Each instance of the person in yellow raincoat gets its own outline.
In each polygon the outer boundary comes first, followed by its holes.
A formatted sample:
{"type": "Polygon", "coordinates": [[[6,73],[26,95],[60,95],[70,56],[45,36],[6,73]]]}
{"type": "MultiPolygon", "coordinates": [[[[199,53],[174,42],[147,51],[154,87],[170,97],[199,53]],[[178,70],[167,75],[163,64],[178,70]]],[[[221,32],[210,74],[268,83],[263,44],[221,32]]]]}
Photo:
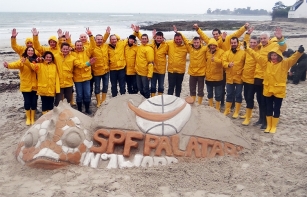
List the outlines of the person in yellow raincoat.
{"type": "Polygon", "coordinates": [[[137,75],[136,76],[138,89],[142,95],[146,98],[150,98],[149,82],[151,79],[153,75],[154,49],[148,44],[149,40],[147,34],[143,34],[141,37],[141,44],[142,45],[138,46],[136,57],[136,63],[135,67],[137,75]]]}
{"type": "Polygon", "coordinates": [[[22,55],[21,59],[15,62],[11,63],[4,62],[3,64],[5,68],[12,69],[19,69],[20,71],[20,91],[22,92],[24,100],[24,108],[26,112],[26,125],[30,125],[34,124],[35,120],[35,115],[37,107],[37,79],[36,74],[30,67],[25,64],[24,63],[27,58],[31,62],[35,62],[37,57],[37,55],[36,55],[33,47],[27,47],[22,55]]]}
{"type": "Polygon", "coordinates": [[[60,87],[59,78],[56,65],[54,62],[54,56],[51,51],[46,51],[43,55],[41,59],[40,57],[41,62],[35,63],[31,63],[28,61],[25,62],[37,73],[38,86],[37,93],[41,98],[42,102],[42,113],[45,114],[49,111],[53,109],[54,105],[54,99],[56,94],[60,93],[60,87]]]}
{"type": "Polygon", "coordinates": [[[297,61],[304,53],[304,47],[301,45],[296,53],[295,53],[289,58],[284,60],[281,51],[278,47],[274,48],[269,52],[267,57],[265,58],[248,47],[245,51],[252,56],[263,68],[264,66],[263,93],[266,103],[266,116],[267,126],[264,132],[267,133],[275,133],[277,125],[279,121],[280,111],[283,99],[286,95],[286,84],[288,71],[297,61]]]}
{"type": "Polygon", "coordinates": [[[245,61],[245,55],[246,57],[245,51],[240,49],[238,37],[234,37],[230,39],[231,49],[225,52],[223,56],[223,66],[226,70],[226,104],[225,108],[224,115],[229,115],[231,106],[234,99],[235,97],[235,111],[232,117],[234,118],[238,118],[241,105],[242,101],[242,95],[243,83],[241,78],[242,76],[243,68],[245,61]]]}
{"type": "Polygon", "coordinates": [[[129,94],[137,94],[138,92],[137,84],[136,79],[136,74],[135,65],[137,49],[136,36],[134,35],[130,35],[128,38],[128,42],[126,46],[125,45],[125,50],[126,68],[126,78],[127,90],[129,94]]]}
{"type": "Polygon", "coordinates": [[[208,49],[207,49],[205,54],[206,62],[206,68],[205,77],[206,75],[205,81],[207,89],[209,104],[209,106],[213,107],[213,91],[214,89],[216,103],[215,104],[217,110],[220,111],[220,107],[223,91],[223,70],[222,59],[224,51],[218,47],[218,45],[217,41],[213,38],[211,38],[208,43],[208,49]]]}

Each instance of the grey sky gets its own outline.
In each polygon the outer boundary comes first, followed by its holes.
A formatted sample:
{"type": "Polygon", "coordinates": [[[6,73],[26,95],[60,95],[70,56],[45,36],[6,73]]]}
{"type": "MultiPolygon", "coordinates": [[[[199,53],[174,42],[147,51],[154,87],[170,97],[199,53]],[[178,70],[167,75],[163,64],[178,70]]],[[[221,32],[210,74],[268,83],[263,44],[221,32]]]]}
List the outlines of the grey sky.
{"type": "MultiPolygon", "coordinates": [[[[0,0],[1,4],[0,8],[0,12],[96,12],[119,13],[190,13],[201,14],[206,12],[208,8],[214,9],[218,8],[222,9],[245,8],[249,6],[253,9],[260,9],[271,10],[277,0],[149,0],[78,0],[4,0],[0,0]]],[[[286,5],[293,5],[297,0],[283,0],[282,2],[286,5]]]]}

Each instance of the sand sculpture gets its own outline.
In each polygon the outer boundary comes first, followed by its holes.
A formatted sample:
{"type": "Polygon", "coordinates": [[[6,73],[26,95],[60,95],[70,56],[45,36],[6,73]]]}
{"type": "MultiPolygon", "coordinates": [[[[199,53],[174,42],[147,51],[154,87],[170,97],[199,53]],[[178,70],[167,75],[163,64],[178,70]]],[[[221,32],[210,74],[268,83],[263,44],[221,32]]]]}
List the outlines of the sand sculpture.
{"type": "Polygon", "coordinates": [[[234,125],[231,120],[212,108],[193,104],[189,98],[183,99],[174,96],[166,95],[153,97],[147,100],[139,95],[124,95],[113,98],[100,107],[92,118],[74,109],[65,101],[60,103],[58,107],[39,118],[26,132],[19,143],[16,152],[16,158],[22,164],[37,168],[54,169],[73,164],[98,168],[108,168],[147,167],[165,165],[180,162],[183,157],[194,159],[228,155],[235,156],[244,148],[250,148],[248,141],[242,137],[240,128],[234,125]]]}

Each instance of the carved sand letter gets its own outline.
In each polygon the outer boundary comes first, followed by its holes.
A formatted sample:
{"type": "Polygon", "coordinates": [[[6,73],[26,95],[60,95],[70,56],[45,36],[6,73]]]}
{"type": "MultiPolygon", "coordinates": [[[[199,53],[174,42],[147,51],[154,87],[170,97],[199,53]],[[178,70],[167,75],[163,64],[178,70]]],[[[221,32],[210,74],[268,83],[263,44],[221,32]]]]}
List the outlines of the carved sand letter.
{"type": "Polygon", "coordinates": [[[201,153],[199,147],[199,143],[198,145],[197,138],[195,137],[190,137],[186,150],[186,155],[187,157],[191,157],[193,149],[194,151],[195,157],[197,158],[201,157],[201,153]]]}
{"type": "Polygon", "coordinates": [[[114,145],[117,144],[123,144],[125,140],[126,134],[124,131],[116,130],[112,130],[110,133],[107,149],[107,153],[110,154],[114,153],[114,145]],[[119,138],[115,137],[117,136],[121,136],[119,138]]]}
{"type": "Polygon", "coordinates": [[[147,156],[150,155],[151,151],[151,149],[155,149],[157,146],[159,142],[159,137],[157,136],[152,135],[148,134],[147,133],[145,137],[144,148],[143,155],[147,156]]]}
{"type": "Polygon", "coordinates": [[[182,106],[178,108],[173,111],[168,112],[164,113],[160,113],[148,112],[139,108],[135,107],[134,105],[129,102],[128,101],[128,105],[131,110],[138,116],[147,120],[158,122],[162,122],[168,120],[172,118],[182,111],[185,107],[187,103],[185,102],[182,106]]]}
{"type": "Polygon", "coordinates": [[[99,143],[101,145],[98,147],[92,146],[90,150],[91,152],[100,153],[105,153],[107,149],[108,141],[108,140],[102,138],[98,135],[102,135],[106,137],[110,137],[108,136],[110,135],[108,131],[104,129],[101,129],[97,130],[94,134],[93,139],[99,143]]]}
{"type": "Polygon", "coordinates": [[[175,135],[171,136],[171,141],[172,145],[173,153],[175,156],[184,156],[185,154],[185,152],[178,149],[179,145],[179,135],[175,135]]]}
{"type": "Polygon", "coordinates": [[[224,142],[224,150],[226,154],[228,154],[232,156],[237,156],[236,146],[230,143],[226,142],[224,142]]]}
{"type": "Polygon", "coordinates": [[[123,155],[126,157],[129,157],[130,155],[130,151],[131,147],[137,148],[138,146],[138,142],[132,140],[132,138],[141,140],[142,138],[143,140],[143,134],[139,132],[133,131],[126,133],[126,137],[125,142],[123,155]]]}
{"type": "Polygon", "coordinates": [[[214,141],[209,139],[199,138],[197,139],[198,141],[201,145],[201,155],[203,158],[207,157],[208,151],[208,146],[211,145],[211,147],[214,143],[214,141]]]}
{"type": "Polygon", "coordinates": [[[216,156],[214,155],[217,155],[224,156],[223,147],[222,143],[218,141],[215,141],[215,142],[212,148],[210,153],[209,158],[212,158],[216,156]]]}
{"type": "Polygon", "coordinates": [[[157,147],[155,152],[155,156],[161,156],[162,150],[165,150],[165,155],[170,156],[174,155],[173,154],[172,151],[172,147],[171,147],[169,138],[165,136],[161,137],[160,136],[160,141],[157,147]]]}

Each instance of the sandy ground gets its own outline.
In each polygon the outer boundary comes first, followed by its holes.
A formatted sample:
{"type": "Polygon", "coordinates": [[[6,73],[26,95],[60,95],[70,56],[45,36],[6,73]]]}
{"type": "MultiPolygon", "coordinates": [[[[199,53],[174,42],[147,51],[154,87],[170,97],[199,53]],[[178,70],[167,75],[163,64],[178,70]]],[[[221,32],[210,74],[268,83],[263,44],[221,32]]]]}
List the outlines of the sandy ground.
{"type": "MultiPolygon", "coordinates": [[[[95,169],[89,167],[73,166],[53,171],[33,169],[22,165],[16,161],[14,154],[18,141],[28,127],[24,124],[25,116],[22,108],[23,102],[21,93],[16,89],[14,84],[18,83],[17,74],[0,67],[1,87],[11,83],[9,90],[1,91],[0,104],[1,113],[0,124],[0,196],[41,196],[45,197],[80,196],[190,196],[224,197],[237,196],[307,196],[307,115],[306,111],[307,105],[307,82],[303,82],[298,85],[287,84],[287,96],[282,105],[280,121],[276,134],[266,134],[257,127],[253,126],[241,126],[242,119],[232,120],[235,124],[243,129],[251,142],[252,149],[243,151],[238,158],[228,157],[219,157],[211,159],[195,159],[164,167],[123,169],[119,170],[95,169]]],[[[288,39],[288,46],[295,49],[301,44],[307,45],[307,39],[288,39]]],[[[189,94],[188,85],[188,75],[185,75],[182,95],[183,99],[189,94]]],[[[18,59],[17,55],[1,55],[0,61],[12,61],[18,59]]],[[[258,119],[258,108],[257,103],[253,114],[252,123],[258,119]]],[[[244,101],[240,114],[244,113],[244,101]]],[[[110,91],[107,99],[111,98],[110,91]]],[[[92,111],[96,110],[93,104],[92,111]]],[[[207,99],[203,103],[207,105],[207,99]]],[[[38,112],[37,117],[41,116],[38,112]]]]}

